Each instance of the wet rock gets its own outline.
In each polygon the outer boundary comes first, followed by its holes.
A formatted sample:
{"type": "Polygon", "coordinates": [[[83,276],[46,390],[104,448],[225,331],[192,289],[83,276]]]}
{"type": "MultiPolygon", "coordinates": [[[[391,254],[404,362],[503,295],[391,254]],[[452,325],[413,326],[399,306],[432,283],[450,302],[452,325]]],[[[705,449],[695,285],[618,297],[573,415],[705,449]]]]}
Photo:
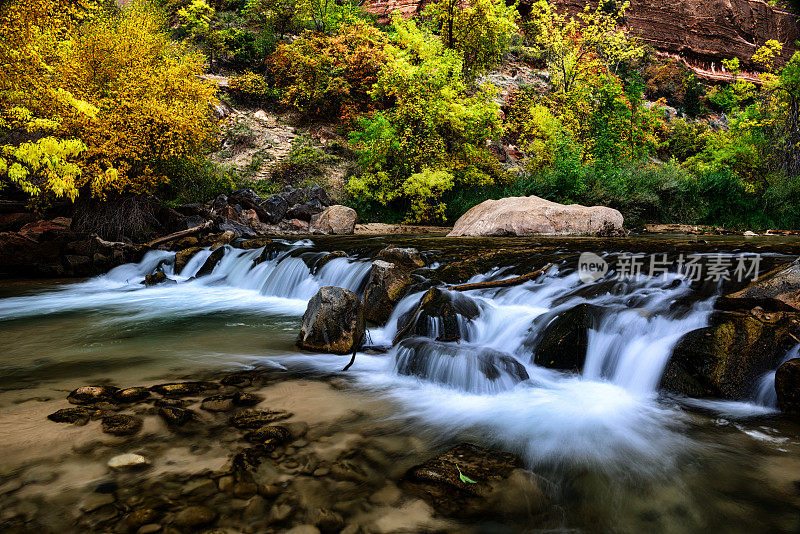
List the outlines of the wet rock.
{"type": "Polygon", "coordinates": [[[313,268],[313,274],[315,274],[331,261],[338,258],[345,258],[349,255],[342,251],[335,251],[330,253],[329,253],[322,257],[314,263],[313,268]]]}
{"type": "Polygon", "coordinates": [[[238,499],[247,499],[257,494],[258,488],[257,484],[250,482],[240,482],[234,486],[232,492],[234,497],[238,499]]]}
{"type": "Polygon", "coordinates": [[[393,340],[395,344],[405,338],[414,336],[433,337],[440,341],[457,341],[466,337],[467,333],[466,328],[469,321],[479,316],[480,310],[473,300],[459,292],[442,290],[438,288],[430,288],[421,298],[417,306],[401,316],[398,320],[398,332],[393,340]]]}
{"type": "Polygon", "coordinates": [[[141,526],[136,532],[136,534],[154,534],[162,531],[162,525],[154,523],[150,523],[141,526]]]}
{"type": "Polygon", "coordinates": [[[393,264],[401,268],[408,270],[413,270],[425,267],[426,264],[418,250],[414,248],[403,248],[394,246],[390,246],[381,250],[376,257],[376,258],[393,264]]]}
{"type": "Polygon", "coordinates": [[[290,432],[285,428],[281,426],[264,426],[246,434],[245,439],[251,442],[273,447],[286,442],[291,438],[290,432]]]}
{"type": "Polygon", "coordinates": [[[321,533],[326,534],[332,534],[339,533],[344,528],[345,524],[344,520],[341,515],[328,509],[319,509],[311,515],[311,520],[321,533]]]}
{"type": "Polygon", "coordinates": [[[448,236],[496,236],[550,234],[600,234],[607,235],[611,231],[622,231],[623,218],[620,212],[614,209],[600,206],[588,207],[575,204],[569,205],[558,204],[535,196],[527,197],[510,197],[498,200],[487,200],[473,207],[458,219],[448,236]]]}
{"type": "Polygon", "coordinates": [[[113,400],[115,394],[119,389],[111,386],[84,386],[74,390],[68,395],[67,400],[72,404],[92,404],[100,402],[109,402],[113,400]]]}
{"type": "Polygon", "coordinates": [[[68,408],[64,409],[61,409],[47,416],[49,420],[60,423],[81,423],[85,424],[89,419],[91,412],[84,408],[68,408]]]}
{"type": "Polygon", "coordinates": [[[159,520],[160,514],[154,510],[149,508],[136,510],[127,515],[125,520],[132,531],[138,529],[144,525],[156,523],[155,522],[159,520]]]}
{"type": "Polygon", "coordinates": [[[399,374],[418,377],[430,381],[476,393],[495,392],[510,389],[520,382],[529,378],[525,367],[511,355],[493,349],[433,341],[422,338],[410,338],[402,341],[399,345],[396,358],[396,369],[399,374]]]}
{"type": "Polygon", "coordinates": [[[325,286],[320,289],[309,302],[304,314],[300,334],[296,344],[301,348],[313,351],[340,354],[349,354],[361,346],[365,333],[365,327],[362,303],[356,294],[346,289],[332,286],[325,286]]]}
{"type": "Polygon", "coordinates": [[[124,470],[139,469],[147,467],[150,465],[150,461],[142,455],[130,453],[118,455],[109,460],[107,464],[109,467],[115,470],[124,470]]]}
{"type": "Polygon", "coordinates": [[[181,399],[177,398],[159,398],[154,401],[154,406],[159,407],[165,407],[184,408],[191,404],[190,400],[181,399]]]}
{"type": "Polygon", "coordinates": [[[225,254],[226,249],[223,247],[219,247],[211,253],[199,270],[197,272],[195,276],[198,277],[207,275],[212,273],[214,269],[219,262],[225,254]]]}
{"type": "Polygon", "coordinates": [[[385,324],[397,304],[405,294],[412,281],[409,275],[403,270],[390,263],[380,260],[375,260],[372,265],[368,282],[364,294],[364,315],[366,320],[381,325],[385,324]]]}
{"type": "Polygon", "coordinates": [[[775,388],[777,395],[779,407],[783,412],[795,415],[800,414],[800,358],[794,358],[785,362],[778,367],[775,376],[775,388]]]}
{"type": "Polygon", "coordinates": [[[246,250],[251,250],[260,248],[268,246],[272,244],[274,240],[267,238],[255,238],[246,240],[238,244],[237,247],[246,250]]]}
{"type": "Polygon", "coordinates": [[[235,406],[234,395],[214,395],[216,396],[209,397],[203,400],[201,404],[201,409],[213,412],[224,412],[233,410],[235,406]]]}
{"type": "Polygon", "coordinates": [[[249,387],[252,383],[252,378],[251,374],[247,373],[234,373],[224,377],[220,380],[221,384],[228,386],[243,387],[249,387]]]}
{"type": "Polygon", "coordinates": [[[101,420],[101,427],[103,432],[118,436],[125,436],[135,434],[141,430],[143,423],[141,418],[134,416],[122,414],[118,414],[105,417],[101,420]]]}
{"type": "Polygon", "coordinates": [[[339,205],[335,205],[327,208],[322,212],[312,217],[309,227],[309,232],[313,234],[325,234],[344,235],[353,234],[357,218],[356,212],[351,208],[339,205]]]}
{"type": "Polygon", "coordinates": [[[537,365],[549,368],[579,372],[583,369],[587,353],[589,330],[596,328],[605,311],[602,307],[583,303],[553,316],[543,316],[535,325],[547,322],[544,327],[525,342],[525,346],[534,353],[533,362],[537,365]]]}
{"type": "Polygon", "coordinates": [[[142,387],[133,387],[119,390],[114,393],[114,398],[117,402],[124,403],[131,403],[138,402],[150,397],[150,392],[148,388],[142,387]]]}
{"type": "Polygon", "coordinates": [[[254,406],[258,404],[264,400],[261,396],[251,393],[240,392],[234,395],[234,401],[237,406],[249,407],[254,406]]]}
{"type": "Polygon", "coordinates": [[[168,426],[181,426],[192,420],[192,412],[186,409],[177,407],[161,406],[158,411],[158,414],[165,422],[168,426]]]}
{"type": "Polygon", "coordinates": [[[191,259],[195,255],[202,250],[202,247],[195,246],[193,247],[178,251],[175,255],[174,265],[174,269],[173,269],[176,274],[180,274],[191,259]]]}
{"type": "Polygon", "coordinates": [[[800,258],[788,266],[776,269],[762,276],[742,290],[718,299],[717,306],[724,309],[748,309],[758,306],[768,311],[800,311],[800,258]]]}
{"type": "Polygon", "coordinates": [[[795,345],[799,335],[796,315],[781,312],[769,313],[747,313],[722,311],[712,314],[710,326],[689,332],[680,339],[674,349],[661,380],[661,386],[666,389],[692,397],[714,397],[735,400],[743,399],[750,395],[758,378],[766,372],[775,369],[790,348],[795,345]]]}
{"type": "Polygon", "coordinates": [[[145,279],[141,283],[147,287],[151,287],[156,285],[168,283],[177,283],[176,281],[168,278],[165,273],[160,271],[152,274],[145,275],[145,279]]]}
{"type": "Polygon", "coordinates": [[[188,528],[198,528],[212,523],[216,518],[216,512],[208,507],[202,506],[191,506],[182,510],[175,515],[174,521],[177,525],[188,528]]]}
{"type": "Polygon", "coordinates": [[[451,516],[474,517],[489,513],[495,514],[503,500],[524,500],[526,505],[526,514],[533,514],[541,511],[546,501],[535,479],[528,477],[529,483],[522,494],[513,495],[520,489],[515,479],[521,471],[522,461],[516,455],[482,448],[471,444],[461,444],[441,455],[409,470],[405,477],[402,485],[405,490],[427,501],[442,514],[451,516]]]}
{"type": "Polygon", "coordinates": [[[278,410],[245,410],[230,417],[230,424],[236,428],[245,429],[257,429],[266,426],[270,423],[288,418],[293,415],[289,412],[278,410]]]}
{"type": "Polygon", "coordinates": [[[166,397],[184,397],[197,395],[209,391],[217,390],[219,387],[215,382],[193,381],[191,382],[182,382],[162,384],[150,387],[150,390],[166,397]]]}

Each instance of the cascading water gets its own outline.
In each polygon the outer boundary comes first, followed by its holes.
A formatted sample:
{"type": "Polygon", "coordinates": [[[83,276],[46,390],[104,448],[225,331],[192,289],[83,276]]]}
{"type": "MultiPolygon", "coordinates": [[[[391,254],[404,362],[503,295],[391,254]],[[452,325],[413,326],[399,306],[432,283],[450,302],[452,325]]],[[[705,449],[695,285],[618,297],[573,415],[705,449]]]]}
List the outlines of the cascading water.
{"type": "MultiPolygon", "coordinates": [[[[754,400],[756,404],[764,407],[778,409],[778,400],[775,388],[775,379],[777,368],[768,372],[761,376],[757,383],[754,400]]],[[[782,359],[781,364],[791,359],[800,357],[800,344],[797,344],[787,352],[786,356],[782,359]]]]}

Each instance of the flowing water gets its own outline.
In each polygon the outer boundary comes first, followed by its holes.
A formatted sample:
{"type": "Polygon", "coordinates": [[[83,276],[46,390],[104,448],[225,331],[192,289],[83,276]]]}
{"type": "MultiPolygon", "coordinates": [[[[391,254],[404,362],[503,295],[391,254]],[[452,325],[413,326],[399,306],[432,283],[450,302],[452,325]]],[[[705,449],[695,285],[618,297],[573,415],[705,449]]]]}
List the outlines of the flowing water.
{"type": "MultiPolygon", "coordinates": [[[[741,402],[683,399],[666,395],[658,386],[672,349],[683,334],[706,325],[720,290],[701,291],[674,273],[651,279],[615,281],[613,272],[588,285],[564,262],[557,261],[542,277],[514,287],[467,291],[457,298],[469,299],[480,311],[476,318],[459,317],[460,342],[435,341],[443,327],[433,319],[427,326],[428,335],[392,347],[399,319],[416,305],[424,286],[399,302],[386,326],[369,329],[369,350],[358,354],[347,376],[351,394],[378,404],[368,425],[394,421],[424,441],[421,452],[463,439],[521,454],[528,468],[543,477],[562,517],[547,522],[549,531],[682,532],[787,532],[799,529],[800,432],[793,422],[777,417],[773,372],[762,377],[752,397],[741,402]],[[562,313],[584,303],[601,310],[588,334],[586,361],[581,374],[551,370],[533,364],[536,337],[562,313]],[[504,362],[497,376],[484,373],[486,362],[504,362]],[[409,373],[409,359],[421,355],[422,367],[409,373]]],[[[293,346],[308,299],[322,286],[335,285],[362,293],[370,270],[369,254],[354,253],[313,267],[326,251],[311,241],[287,242],[260,264],[261,250],[230,249],[209,275],[195,277],[211,251],[200,251],[179,273],[173,271],[173,252],[150,251],[140,263],[120,266],[100,277],[71,283],[6,283],[0,294],[0,324],[4,348],[0,356],[0,425],[8,454],[0,463],[0,475],[10,476],[48,452],[30,445],[37,439],[32,427],[52,424],[43,420],[27,426],[33,437],[11,439],[26,406],[60,397],[78,385],[101,381],[129,386],[210,371],[262,365],[296,376],[337,376],[348,357],[302,353],[293,346]],[[160,268],[177,283],[144,288],[142,278],[160,268]],[[2,419],[3,410],[18,417],[2,419]]],[[[536,519],[527,523],[482,528],[478,531],[537,530],[536,519]]],[[[511,276],[505,268],[497,268],[471,277],[473,282],[511,276]]]]}

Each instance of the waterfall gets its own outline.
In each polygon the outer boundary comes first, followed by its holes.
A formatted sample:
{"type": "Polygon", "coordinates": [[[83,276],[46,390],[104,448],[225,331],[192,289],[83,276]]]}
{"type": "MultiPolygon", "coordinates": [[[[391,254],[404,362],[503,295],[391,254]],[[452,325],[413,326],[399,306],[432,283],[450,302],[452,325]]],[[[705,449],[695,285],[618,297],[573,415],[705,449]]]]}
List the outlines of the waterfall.
{"type": "MultiPolygon", "coordinates": [[[[777,394],[775,388],[775,379],[777,368],[776,369],[765,373],[761,376],[757,383],[754,397],[754,401],[757,405],[777,409],[778,403],[777,394]]],[[[789,350],[778,366],[791,359],[800,357],[800,343],[789,350]]]]}

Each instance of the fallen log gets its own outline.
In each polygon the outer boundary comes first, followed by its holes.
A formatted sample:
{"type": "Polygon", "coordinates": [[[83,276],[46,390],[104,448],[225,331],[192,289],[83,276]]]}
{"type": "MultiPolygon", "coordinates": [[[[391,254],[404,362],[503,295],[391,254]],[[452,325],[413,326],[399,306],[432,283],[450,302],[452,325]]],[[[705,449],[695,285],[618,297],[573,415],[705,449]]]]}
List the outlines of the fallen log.
{"type": "Polygon", "coordinates": [[[549,262],[547,265],[535,271],[519,276],[507,279],[472,283],[458,285],[448,288],[449,290],[464,291],[479,289],[485,289],[509,287],[521,284],[533,279],[544,272],[554,264],[549,262]]]}
{"type": "Polygon", "coordinates": [[[147,243],[146,246],[153,247],[184,237],[191,236],[200,233],[204,230],[211,228],[214,222],[209,220],[204,223],[186,230],[179,231],[172,234],[155,239],[147,243]]]}

